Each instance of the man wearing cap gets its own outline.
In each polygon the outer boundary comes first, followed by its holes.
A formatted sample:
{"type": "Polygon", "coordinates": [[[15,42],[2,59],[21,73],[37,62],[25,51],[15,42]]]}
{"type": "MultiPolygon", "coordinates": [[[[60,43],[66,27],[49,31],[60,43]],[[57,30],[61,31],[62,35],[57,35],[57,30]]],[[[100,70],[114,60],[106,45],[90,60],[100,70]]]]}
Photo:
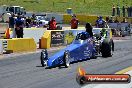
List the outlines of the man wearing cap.
{"type": "Polygon", "coordinates": [[[105,23],[106,23],[102,16],[99,16],[99,18],[97,22],[96,23],[96,27],[100,28],[104,28],[105,27],[105,23]]]}
{"type": "Polygon", "coordinates": [[[18,14],[18,16],[16,20],[15,21],[15,29],[17,37],[18,38],[23,38],[23,28],[24,22],[21,18],[20,14],[18,14]]]}
{"type": "Polygon", "coordinates": [[[57,28],[57,23],[55,19],[55,17],[54,18],[53,16],[49,22],[49,30],[56,30],[57,28]]]}
{"type": "Polygon", "coordinates": [[[78,23],[79,23],[77,18],[76,17],[75,13],[74,15],[73,13],[72,19],[70,23],[71,25],[71,29],[77,29],[78,27],[78,23]]]}

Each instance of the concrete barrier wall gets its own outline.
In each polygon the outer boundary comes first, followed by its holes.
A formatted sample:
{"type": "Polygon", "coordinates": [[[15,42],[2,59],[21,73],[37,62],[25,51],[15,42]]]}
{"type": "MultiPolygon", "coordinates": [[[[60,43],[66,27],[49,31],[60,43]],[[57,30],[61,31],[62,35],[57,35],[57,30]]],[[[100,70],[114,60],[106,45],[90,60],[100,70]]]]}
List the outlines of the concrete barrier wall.
{"type": "MultiPolygon", "coordinates": [[[[39,42],[39,39],[43,36],[44,32],[48,29],[44,28],[37,28],[33,27],[35,28],[24,28],[23,31],[24,33],[23,38],[33,38],[36,44],[40,43],[39,42]]],[[[10,29],[10,38],[16,38],[16,34],[14,29],[10,29]]],[[[4,36],[5,38],[5,33],[4,36]]]]}
{"type": "Polygon", "coordinates": [[[46,49],[50,48],[51,38],[51,32],[52,31],[49,30],[45,31],[44,35],[41,37],[40,46],[40,48],[45,49],[46,49]]]}
{"type": "MultiPolygon", "coordinates": [[[[35,40],[36,44],[39,43],[39,39],[43,36],[43,33],[48,29],[44,28],[37,28],[33,27],[35,28],[24,28],[23,30],[23,34],[24,32],[23,38],[33,38],[35,40]]],[[[16,36],[15,30],[13,29],[12,28],[10,36],[11,38],[15,38],[16,36]]]]}
{"type": "MultiPolygon", "coordinates": [[[[84,24],[88,22],[89,22],[93,25],[95,25],[95,21],[97,20],[97,16],[93,16],[85,15],[79,15],[77,14],[76,16],[79,21],[80,24],[84,24]]],[[[65,14],[63,16],[63,21],[64,23],[69,24],[72,18],[71,15],[65,14]]],[[[104,16],[104,18],[105,18],[105,17],[104,16]]]]}
{"type": "Polygon", "coordinates": [[[63,23],[66,24],[70,24],[71,18],[72,18],[71,15],[65,14],[63,16],[63,23]]]}
{"type": "Polygon", "coordinates": [[[110,23],[108,24],[110,28],[114,28],[119,29],[122,27],[128,27],[129,23],[110,23]]]}
{"type": "Polygon", "coordinates": [[[36,50],[36,46],[35,42],[33,38],[23,38],[21,39],[8,39],[7,42],[8,40],[7,45],[7,50],[13,50],[13,52],[17,52],[30,51],[35,51],[36,50]]]}
{"type": "MultiPolygon", "coordinates": [[[[24,32],[23,38],[33,38],[35,40],[36,44],[39,43],[39,39],[43,36],[44,32],[48,29],[44,28],[24,28],[23,32],[24,32]]],[[[11,33],[11,35],[10,33],[11,38],[15,38],[16,37],[15,30],[13,28],[11,33]]]]}
{"type": "MultiPolygon", "coordinates": [[[[69,44],[74,40],[76,35],[78,35],[76,34],[86,30],[82,29],[82,30],[77,29],[79,30],[73,29],[68,29],[66,30],[49,30],[45,31],[43,36],[41,37],[41,41],[40,48],[45,49],[43,48],[47,49],[50,48],[52,44],[51,43],[51,39],[53,36],[52,37],[52,32],[56,32],[55,31],[59,33],[59,34],[56,34],[56,38],[57,36],[60,37],[61,35],[61,38],[57,39],[57,41],[63,38],[64,40],[63,44],[66,44],[64,43],[69,44]],[[60,32],[65,34],[63,35],[64,34],[60,34],[61,33],[60,32]]],[[[60,46],[59,42],[57,45],[56,43],[56,46],[60,46]]]]}
{"type": "MultiPolygon", "coordinates": [[[[127,17],[126,19],[128,23],[132,24],[132,17],[127,17]]],[[[120,22],[122,22],[124,17],[117,17],[117,20],[120,22]]],[[[116,17],[113,17],[113,19],[116,19],[116,17]]]]}
{"type": "MultiPolygon", "coordinates": [[[[62,45],[71,44],[72,42],[75,38],[77,34],[85,31],[85,29],[68,29],[66,30],[49,30],[45,31],[44,35],[41,37],[41,41],[40,48],[43,49],[47,49],[51,47],[52,47],[52,43],[51,45],[52,41],[51,43],[52,39],[50,39],[54,36],[52,36],[52,32],[56,31],[58,34],[56,35],[55,36],[56,39],[56,46],[60,46],[59,42],[60,43],[60,42],[61,41],[57,42],[59,40],[65,39],[64,40],[64,41],[62,45]]],[[[108,38],[112,38],[112,33],[111,28],[105,28],[108,32],[107,31],[107,36],[108,38]]],[[[100,30],[101,32],[102,28],[93,28],[93,32],[97,33],[94,31],[99,30],[100,30]]]]}
{"type": "MultiPolygon", "coordinates": [[[[96,19],[97,21],[97,16],[85,15],[81,15],[77,14],[76,16],[79,21],[81,24],[86,24],[84,23],[89,22],[93,25],[95,25],[96,19]]],[[[63,17],[63,22],[67,24],[69,24],[72,18],[71,15],[67,14],[64,14],[63,17]]],[[[126,18],[128,23],[132,23],[132,18],[126,18]]],[[[120,22],[124,21],[123,20],[123,17],[117,17],[117,18],[119,21],[120,22]]],[[[103,16],[103,19],[107,20],[106,19],[107,16],[103,16]]],[[[116,18],[116,17],[113,17],[114,21],[116,18]]]]}
{"type": "Polygon", "coordinates": [[[49,48],[52,46],[59,46],[63,44],[59,44],[63,42],[64,45],[64,31],[62,30],[48,30],[46,31],[45,31],[43,36],[41,38],[40,48],[44,49],[48,49],[49,48]],[[62,33],[63,31],[63,35],[62,33]],[[62,41],[62,39],[63,39],[63,40],[62,41]],[[55,43],[55,41],[56,41],[56,42],[55,43]]]}
{"type": "Polygon", "coordinates": [[[44,28],[24,28],[24,36],[22,37],[27,38],[33,38],[35,40],[36,44],[39,43],[39,39],[43,36],[44,32],[48,29],[44,28]]]}
{"type": "MultiPolygon", "coordinates": [[[[93,25],[95,25],[95,21],[97,20],[97,16],[83,15],[79,15],[77,14],[76,16],[80,23],[81,24],[86,24],[84,23],[89,22],[93,25]]],[[[64,13],[63,18],[64,23],[70,23],[71,18],[72,19],[71,15],[65,14],[64,13]]],[[[105,19],[106,17],[107,16],[102,17],[105,19]]]]}
{"type": "Polygon", "coordinates": [[[1,39],[0,41],[4,42],[3,43],[3,50],[7,51],[18,52],[23,52],[36,51],[36,44],[33,38],[18,38],[20,39],[16,38],[12,38],[14,39],[1,39]],[[6,41],[6,45],[5,43],[6,41]]]}
{"type": "Polygon", "coordinates": [[[82,30],[86,28],[84,27],[79,27],[76,29],[71,29],[71,27],[62,27],[62,30],[82,30]]]}

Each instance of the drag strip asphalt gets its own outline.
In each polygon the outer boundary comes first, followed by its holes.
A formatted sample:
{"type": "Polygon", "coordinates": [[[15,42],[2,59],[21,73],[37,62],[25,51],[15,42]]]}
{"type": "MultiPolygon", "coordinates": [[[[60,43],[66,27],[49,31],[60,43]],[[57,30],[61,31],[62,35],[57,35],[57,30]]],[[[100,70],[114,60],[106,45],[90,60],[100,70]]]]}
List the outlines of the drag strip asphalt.
{"type": "MultiPolygon", "coordinates": [[[[69,68],[63,68],[59,69],[58,67],[50,69],[46,69],[43,67],[41,67],[40,60],[40,53],[25,54],[20,56],[8,57],[5,59],[0,60],[0,88],[80,88],[80,85],[77,84],[76,79],[76,75],[78,67],[80,67],[80,66],[85,69],[87,73],[100,74],[113,74],[125,68],[132,66],[132,40],[129,40],[125,41],[115,42],[115,51],[113,57],[105,58],[99,57],[96,59],[92,59],[85,61],[71,64],[69,68]]],[[[57,51],[53,51],[48,53],[50,54],[51,55],[57,51]]]]}

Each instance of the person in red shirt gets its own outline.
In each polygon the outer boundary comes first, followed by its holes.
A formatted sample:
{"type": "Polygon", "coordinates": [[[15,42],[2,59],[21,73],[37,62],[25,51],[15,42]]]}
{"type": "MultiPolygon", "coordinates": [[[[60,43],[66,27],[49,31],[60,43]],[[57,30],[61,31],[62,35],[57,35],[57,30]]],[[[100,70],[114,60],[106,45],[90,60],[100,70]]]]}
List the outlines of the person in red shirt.
{"type": "Polygon", "coordinates": [[[55,19],[55,17],[51,17],[53,18],[49,21],[49,30],[56,30],[57,28],[57,23],[55,19]]]}
{"type": "Polygon", "coordinates": [[[77,18],[76,17],[75,13],[72,17],[72,19],[70,23],[71,25],[71,29],[77,29],[78,27],[78,23],[79,23],[77,18]]]}

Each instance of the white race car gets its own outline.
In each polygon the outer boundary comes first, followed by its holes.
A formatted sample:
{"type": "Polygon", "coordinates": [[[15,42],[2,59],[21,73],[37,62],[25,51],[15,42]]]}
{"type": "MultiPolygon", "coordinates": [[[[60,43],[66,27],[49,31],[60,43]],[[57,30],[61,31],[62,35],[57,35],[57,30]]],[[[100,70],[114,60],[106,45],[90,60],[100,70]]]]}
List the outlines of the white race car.
{"type": "Polygon", "coordinates": [[[48,25],[49,21],[46,21],[46,19],[45,15],[36,15],[36,21],[39,25],[43,26],[48,25]]]}

